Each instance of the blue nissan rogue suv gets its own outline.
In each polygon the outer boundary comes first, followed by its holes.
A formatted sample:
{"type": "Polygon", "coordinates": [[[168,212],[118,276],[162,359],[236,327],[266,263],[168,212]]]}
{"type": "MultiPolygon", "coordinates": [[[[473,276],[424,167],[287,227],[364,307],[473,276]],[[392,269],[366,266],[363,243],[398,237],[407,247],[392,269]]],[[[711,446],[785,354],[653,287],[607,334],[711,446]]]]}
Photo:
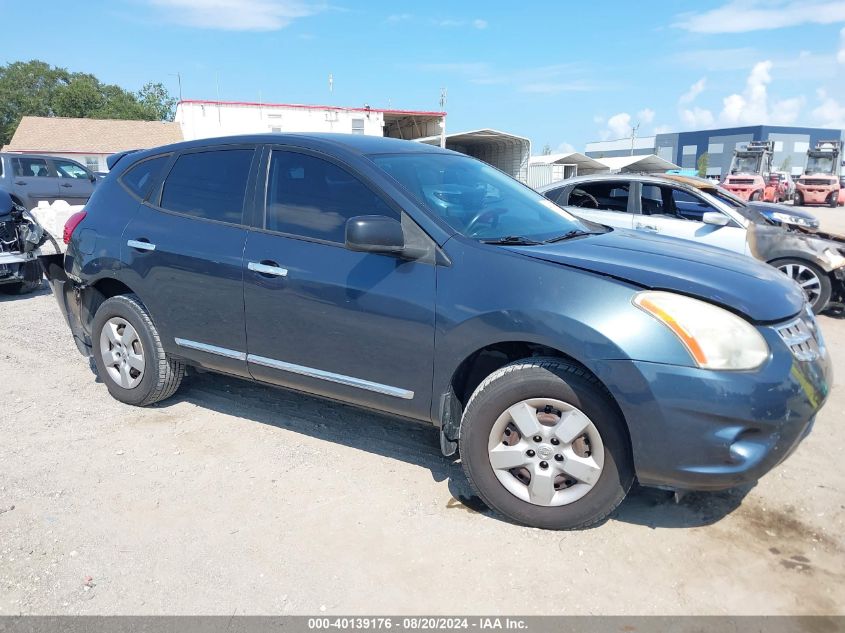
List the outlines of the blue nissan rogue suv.
{"type": "Polygon", "coordinates": [[[427,145],[383,138],[318,134],[245,136],[195,141],[112,157],[112,169],[86,206],[65,227],[67,255],[41,261],[81,353],[92,357],[110,393],[124,403],[143,406],[171,397],[191,366],[314,394],[435,424],[446,456],[458,451],[468,479],[488,506],[520,523],[554,529],[586,527],[603,519],[623,500],[635,477],[644,485],[680,490],[717,490],[756,480],[784,459],[809,431],[832,382],[830,362],[820,331],[799,287],[775,269],[731,253],[669,239],[618,230],[580,220],[482,161],[427,145]]]}

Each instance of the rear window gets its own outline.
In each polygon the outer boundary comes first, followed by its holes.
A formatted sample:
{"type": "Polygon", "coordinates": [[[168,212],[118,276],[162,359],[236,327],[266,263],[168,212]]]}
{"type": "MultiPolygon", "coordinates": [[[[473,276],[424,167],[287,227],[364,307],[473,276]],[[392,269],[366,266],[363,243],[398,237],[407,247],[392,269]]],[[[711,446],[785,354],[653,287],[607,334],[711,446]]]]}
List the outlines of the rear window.
{"type": "Polygon", "coordinates": [[[145,198],[148,193],[153,182],[156,181],[169,158],[169,155],[162,155],[141,162],[132,167],[121,177],[121,181],[126,188],[140,198],[145,198]]]}
{"type": "Polygon", "coordinates": [[[230,223],[241,223],[247,182],[251,163],[254,153],[254,149],[231,149],[185,154],[179,157],[168,175],[163,187],[160,205],[164,209],[200,218],[230,223]]]}

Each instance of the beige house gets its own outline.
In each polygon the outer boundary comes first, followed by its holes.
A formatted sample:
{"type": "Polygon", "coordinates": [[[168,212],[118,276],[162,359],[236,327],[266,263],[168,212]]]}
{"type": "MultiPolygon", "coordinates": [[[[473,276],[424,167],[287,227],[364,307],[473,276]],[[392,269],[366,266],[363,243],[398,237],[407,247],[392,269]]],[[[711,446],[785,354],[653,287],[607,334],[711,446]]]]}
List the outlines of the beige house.
{"type": "Polygon", "coordinates": [[[3,152],[34,153],[72,159],[85,165],[93,171],[107,171],[106,157],[120,151],[149,148],[181,141],[183,137],[179,124],[170,122],[49,117],[24,116],[21,121],[10,143],[3,147],[3,152]]]}

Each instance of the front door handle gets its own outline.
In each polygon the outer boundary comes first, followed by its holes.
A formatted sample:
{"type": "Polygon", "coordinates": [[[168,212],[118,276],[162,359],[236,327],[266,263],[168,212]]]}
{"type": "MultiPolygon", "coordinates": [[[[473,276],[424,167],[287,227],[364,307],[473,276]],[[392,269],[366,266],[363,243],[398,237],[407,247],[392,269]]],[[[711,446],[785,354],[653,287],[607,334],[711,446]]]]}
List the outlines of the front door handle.
{"type": "Polygon", "coordinates": [[[248,262],[248,269],[264,276],[273,277],[286,277],[288,273],[287,269],[281,267],[273,261],[266,260],[261,262],[248,262]]]}
{"type": "Polygon", "coordinates": [[[23,181],[15,181],[16,186],[17,185],[21,185],[23,186],[27,185],[27,182],[23,181]]]}
{"type": "Polygon", "coordinates": [[[156,245],[149,242],[145,240],[128,240],[127,243],[128,246],[135,249],[145,251],[153,251],[156,249],[156,245]]]}
{"type": "Polygon", "coordinates": [[[642,230],[654,232],[658,232],[658,227],[653,225],[649,225],[637,223],[635,228],[642,230]]]}
{"type": "Polygon", "coordinates": [[[63,183],[59,185],[64,188],[71,188],[72,186],[71,184],[67,183],[63,183]]]}

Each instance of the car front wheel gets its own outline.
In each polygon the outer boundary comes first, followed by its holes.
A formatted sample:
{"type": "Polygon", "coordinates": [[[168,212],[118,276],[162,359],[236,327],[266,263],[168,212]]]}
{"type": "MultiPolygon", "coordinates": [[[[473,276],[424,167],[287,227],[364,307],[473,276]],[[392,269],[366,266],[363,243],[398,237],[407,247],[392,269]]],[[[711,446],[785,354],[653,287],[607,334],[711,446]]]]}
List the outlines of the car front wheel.
{"type": "Polygon", "coordinates": [[[622,418],[609,394],[595,378],[577,366],[555,358],[525,359],[506,366],[490,375],[472,394],[463,417],[460,439],[462,465],[472,486],[488,506],[516,522],[535,527],[551,529],[577,529],[592,526],[607,517],[626,496],[634,478],[629,442],[622,418]]]}
{"type": "Polygon", "coordinates": [[[147,310],[135,295],[119,295],[106,300],[98,307],[93,324],[93,354],[98,374],[104,381],[111,395],[119,401],[136,406],[146,406],[170,397],[175,393],[184,375],[185,367],[181,362],[170,358],[163,350],[158,332],[147,310]]]}
{"type": "Polygon", "coordinates": [[[832,286],[830,278],[825,272],[810,262],[798,259],[787,258],[772,262],[773,265],[786,275],[794,280],[803,290],[813,312],[817,314],[823,311],[829,303],[832,291],[832,286]]]}

